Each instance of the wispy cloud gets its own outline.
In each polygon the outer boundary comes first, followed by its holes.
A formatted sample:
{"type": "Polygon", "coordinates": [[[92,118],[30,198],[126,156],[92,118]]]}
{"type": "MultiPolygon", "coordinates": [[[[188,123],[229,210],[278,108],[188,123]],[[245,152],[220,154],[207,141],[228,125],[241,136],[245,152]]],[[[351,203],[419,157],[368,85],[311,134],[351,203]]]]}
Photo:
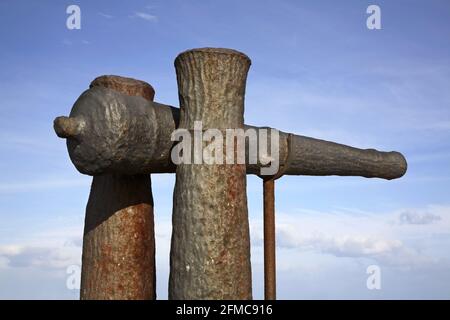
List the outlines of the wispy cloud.
{"type": "Polygon", "coordinates": [[[16,182],[6,183],[4,182],[0,183],[0,194],[5,193],[14,193],[34,191],[45,189],[63,188],[84,187],[88,187],[90,178],[86,177],[82,178],[68,179],[61,179],[45,180],[22,182],[16,182]]]}
{"type": "MultiPolygon", "coordinates": [[[[440,276],[446,276],[447,265],[429,250],[435,248],[434,243],[429,243],[420,250],[406,240],[413,235],[418,236],[419,240],[425,239],[428,234],[441,230],[449,230],[450,207],[432,207],[424,209],[416,209],[416,212],[428,212],[443,217],[437,223],[429,225],[418,225],[405,228],[397,223],[388,223],[392,219],[398,219],[399,211],[376,215],[348,208],[331,212],[323,212],[315,210],[304,210],[289,215],[281,213],[277,214],[277,263],[280,272],[279,277],[280,290],[283,296],[299,298],[299,292],[289,293],[287,289],[293,282],[297,285],[312,282],[321,298],[329,296],[330,271],[339,276],[332,284],[346,282],[354,294],[361,288],[365,289],[365,266],[368,262],[381,264],[386,283],[389,275],[390,286],[409,284],[409,289],[421,290],[417,283],[426,274],[428,280],[437,282],[440,276]],[[295,270],[296,272],[282,272],[287,270],[295,270]],[[355,270],[362,274],[355,276],[355,270]],[[425,268],[415,272],[416,268],[425,268]],[[403,282],[406,276],[408,282],[403,282]]],[[[57,228],[45,231],[45,235],[36,234],[24,244],[0,245],[0,267],[5,274],[15,275],[22,270],[35,273],[44,279],[45,272],[61,272],[63,276],[67,266],[80,263],[82,226],[76,228],[57,228]]],[[[170,219],[156,217],[156,229],[158,284],[158,296],[166,298],[169,261],[171,226],[170,219]]],[[[262,237],[262,221],[254,218],[251,222],[252,250],[252,264],[255,274],[261,275],[262,261],[261,243],[262,237]]],[[[66,283],[64,277],[51,280],[62,284],[66,283]]],[[[406,289],[397,298],[409,297],[406,289]]],[[[310,298],[313,292],[307,290],[304,294],[310,298]]],[[[383,290],[386,295],[393,292],[383,290]]],[[[260,283],[257,276],[256,284],[260,283]]],[[[61,284],[62,290],[67,290],[61,284]]]]}
{"type": "Polygon", "coordinates": [[[0,132],[0,148],[4,153],[9,152],[6,150],[15,150],[33,152],[40,152],[45,151],[52,154],[61,150],[59,147],[60,145],[57,140],[53,139],[48,139],[48,135],[43,136],[36,133],[34,136],[30,135],[23,135],[12,132],[4,132],[0,132]]]}
{"type": "Polygon", "coordinates": [[[433,162],[437,162],[450,159],[450,152],[446,151],[432,151],[427,153],[421,152],[416,154],[408,155],[408,163],[414,163],[433,162]]]}
{"type": "Polygon", "coordinates": [[[24,268],[46,270],[57,270],[64,271],[70,265],[79,264],[81,260],[81,253],[83,226],[79,221],[65,220],[56,223],[37,232],[32,231],[23,236],[16,239],[11,243],[5,244],[0,244],[0,268],[7,268],[11,269],[18,268],[24,268]]]}
{"type": "MultiPolygon", "coordinates": [[[[428,249],[423,244],[436,234],[443,234],[443,230],[448,227],[450,215],[450,207],[431,207],[423,209],[419,208],[402,210],[383,214],[363,214],[355,212],[336,210],[332,212],[306,211],[296,214],[277,214],[277,246],[282,250],[290,250],[294,249],[304,252],[314,252],[320,254],[328,254],[333,256],[359,259],[363,258],[372,260],[386,266],[407,268],[431,266],[442,262],[441,255],[436,255],[431,244],[428,249]],[[412,224],[411,228],[404,228],[403,224],[412,224]],[[417,242],[421,247],[416,247],[417,242]]],[[[251,223],[253,244],[259,246],[262,242],[262,221],[255,219],[251,223]]],[[[448,255],[442,254],[448,259],[448,255]]],[[[450,232],[445,233],[450,236],[450,232]]]]}
{"type": "Polygon", "coordinates": [[[138,12],[140,11],[136,12],[132,15],[129,17],[135,18],[135,17],[143,19],[147,21],[153,22],[157,22],[158,21],[158,17],[149,13],[143,12],[138,12]]]}
{"type": "Polygon", "coordinates": [[[98,13],[98,14],[103,17],[107,19],[111,19],[115,17],[113,16],[112,15],[101,12],[98,13]]]}
{"type": "Polygon", "coordinates": [[[65,46],[72,46],[73,44],[73,42],[67,39],[64,39],[60,42],[65,46]]]}
{"type": "Polygon", "coordinates": [[[6,262],[4,267],[17,268],[45,268],[56,269],[65,268],[70,265],[79,263],[80,259],[81,248],[77,246],[53,247],[14,246],[5,246],[0,248],[0,255],[6,262]]]}

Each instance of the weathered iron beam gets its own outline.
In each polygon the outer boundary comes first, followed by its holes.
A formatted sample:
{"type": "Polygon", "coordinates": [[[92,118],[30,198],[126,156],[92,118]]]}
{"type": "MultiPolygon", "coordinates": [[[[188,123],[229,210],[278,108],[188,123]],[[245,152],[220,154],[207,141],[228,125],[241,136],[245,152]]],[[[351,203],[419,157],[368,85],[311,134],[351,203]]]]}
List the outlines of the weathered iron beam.
{"type": "MultiPolygon", "coordinates": [[[[76,168],[82,173],[92,175],[108,173],[138,174],[159,173],[175,173],[175,165],[171,162],[170,153],[174,143],[170,138],[172,132],[178,128],[180,109],[149,101],[139,97],[129,97],[109,89],[94,87],[84,92],[74,104],[70,117],[59,117],[55,119],[55,130],[59,137],[67,138],[69,155],[76,168]]],[[[288,133],[280,132],[279,144],[280,148],[280,171],[285,175],[332,175],[374,177],[386,179],[400,178],[406,171],[407,167],[405,158],[399,152],[382,152],[372,149],[360,149],[332,142],[288,133]]],[[[261,164],[247,164],[247,174],[260,174],[261,164]]],[[[245,128],[261,129],[253,126],[245,126],[245,128]]]]}
{"type": "MultiPolygon", "coordinates": [[[[83,243],[81,285],[80,298],[84,300],[99,299],[105,300],[132,299],[156,299],[155,264],[154,221],[153,212],[153,202],[150,176],[146,174],[126,175],[114,174],[94,175],[87,207],[83,243]]],[[[91,87],[109,88],[126,95],[139,96],[152,101],[154,94],[154,90],[149,84],[132,79],[114,76],[104,76],[96,79],[91,83],[91,87]]],[[[102,138],[101,124],[93,122],[92,128],[102,138]]],[[[126,131],[127,122],[117,122],[118,129],[126,131]]],[[[72,133],[78,129],[73,126],[72,133]]],[[[68,140],[70,146],[74,141],[68,140]]]]}
{"type": "MultiPolygon", "coordinates": [[[[250,244],[246,190],[246,172],[245,164],[193,164],[180,163],[176,169],[176,182],[174,192],[172,241],[171,245],[169,291],[169,299],[252,299],[251,281],[250,244]]],[[[191,50],[181,53],[175,61],[181,109],[180,128],[195,130],[194,121],[202,121],[203,129],[224,129],[243,128],[244,98],[247,73],[250,65],[250,59],[242,53],[227,49],[204,48],[191,50]]]]}

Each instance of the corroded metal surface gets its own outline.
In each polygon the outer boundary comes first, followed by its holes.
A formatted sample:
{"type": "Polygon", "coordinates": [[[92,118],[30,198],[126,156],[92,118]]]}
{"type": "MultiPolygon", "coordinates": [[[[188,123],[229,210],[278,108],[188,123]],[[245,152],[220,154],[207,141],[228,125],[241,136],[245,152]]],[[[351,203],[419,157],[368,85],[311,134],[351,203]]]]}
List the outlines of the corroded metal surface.
{"type": "Polygon", "coordinates": [[[329,175],[350,176],[361,176],[370,178],[375,177],[389,180],[398,178],[404,175],[407,169],[407,164],[406,160],[400,152],[381,152],[374,149],[360,149],[332,142],[296,135],[290,135],[288,139],[289,149],[284,171],[283,174],[288,175],[302,175],[325,176],[329,175]]]}
{"type": "Polygon", "coordinates": [[[263,184],[264,217],[264,295],[266,300],[276,300],[276,249],[275,222],[275,179],[264,179],[263,184]]]}
{"type": "Polygon", "coordinates": [[[83,93],[76,102],[73,107],[69,118],[59,116],[55,121],[55,130],[59,136],[68,136],[67,145],[70,157],[76,168],[82,173],[92,175],[97,175],[106,173],[139,174],[162,172],[175,172],[175,167],[170,160],[170,150],[173,143],[170,139],[170,135],[175,128],[174,108],[167,106],[163,108],[157,104],[136,96],[128,96],[107,88],[95,86],[83,93]],[[67,119],[71,119],[70,123],[67,119]]]}
{"type": "MultiPolygon", "coordinates": [[[[175,167],[170,159],[170,153],[173,143],[170,139],[170,135],[179,125],[180,109],[153,102],[137,97],[129,97],[109,89],[94,87],[84,92],[73,106],[70,117],[59,117],[55,119],[55,130],[58,136],[67,138],[68,149],[72,162],[81,173],[92,175],[110,173],[136,174],[141,173],[175,173],[175,167]]],[[[333,175],[375,177],[388,179],[400,178],[406,171],[407,166],[405,158],[399,152],[382,152],[371,149],[365,150],[351,147],[336,143],[308,137],[280,132],[279,144],[280,148],[280,175],[333,175]]],[[[247,164],[247,174],[260,174],[261,164],[247,164]]],[[[245,129],[265,129],[252,126],[245,126],[245,129]]]]}
{"type": "MultiPolygon", "coordinates": [[[[131,175],[119,175],[108,174],[99,176],[94,176],[87,206],[83,244],[81,289],[80,294],[82,299],[156,299],[154,222],[153,211],[153,203],[150,178],[149,174],[131,175]]],[[[144,82],[122,77],[105,76],[95,79],[91,86],[99,87],[93,91],[106,90],[100,86],[107,86],[126,94],[133,95],[141,95],[152,99],[154,95],[153,88],[144,82]]],[[[89,127],[102,142],[104,124],[91,122],[89,127]]],[[[69,149],[78,140],[69,140],[69,149]]],[[[99,151],[95,147],[89,151],[93,154],[99,151]]],[[[74,127],[85,131],[85,125],[74,127]]],[[[127,105],[130,109],[134,105],[127,105]]],[[[89,104],[84,106],[89,109],[89,104]]],[[[109,116],[114,117],[114,113],[109,116]]]]}
{"type": "MultiPolygon", "coordinates": [[[[173,224],[170,264],[169,299],[252,299],[251,283],[250,246],[246,191],[246,178],[245,165],[207,164],[179,164],[176,170],[176,182],[174,191],[173,224]]],[[[222,49],[195,49],[180,54],[175,61],[181,109],[180,127],[190,130],[194,129],[194,121],[202,121],[204,129],[243,128],[244,96],[247,73],[251,62],[244,54],[235,51],[222,49]]]]}
{"type": "Polygon", "coordinates": [[[144,175],[130,176],[105,175],[105,176],[94,177],[87,207],[83,244],[81,290],[81,299],[106,299],[110,300],[135,299],[155,299],[155,256],[153,206],[151,191],[150,178],[144,175]]]}
{"type": "Polygon", "coordinates": [[[129,78],[113,75],[104,75],[98,77],[91,82],[90,88],[95,87],[109,88],[115,91],[123,93],[129,96],[136,96],[141,97],[149,101],[153,101],[155,94],[154,88],[148,83],[140,80],[129,78]]]}

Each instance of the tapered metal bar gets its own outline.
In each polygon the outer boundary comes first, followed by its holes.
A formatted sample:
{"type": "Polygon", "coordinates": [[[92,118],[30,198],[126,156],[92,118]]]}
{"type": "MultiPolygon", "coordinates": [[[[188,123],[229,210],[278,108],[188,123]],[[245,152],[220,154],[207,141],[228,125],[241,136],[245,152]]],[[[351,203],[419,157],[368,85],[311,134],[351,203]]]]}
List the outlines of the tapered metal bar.
{"type": "Polygon", "coordinates": [[[324,176],[330,175],[349,176],[361,176],[369,178],[381,178],[389,180],[398,178],[404,175],[407,169],[407,164],[406,160],[402,154],[398,152],[383,152],[373,149],[361,149],[337,143],[303,136],[291,134],[288,139],[289,148],[287,161],[283,175],[301,175],[324,176]]]}
{"type": "Polygon", "coordinates": [[[264,295],[266,300],[276,300],[276,242],[275,219],[275,179],[264,179],[263,182],[264,216],[264,295]]]}
{"type": "MultiPolygon", "coordinates": [[[[155,262],[154,221],[153,212],[153,201],[150,176],[146,174],[130,175],[123,175],[105,174],[107,175],[94,176],[87,206],[83,243],[82,268],[80,298],[84,300],[99,299],[115,300],[134,299],[156,299],[155,262]]],[[[119,77],[104,77],[96,78],[90,85],[109,88],[127,95],[136,95],[152,100],[155,92],[149,84],[132,79],[119,77]]],[[[73,126],[72,134],[81,127],[73,126]]],[[[127,127],[117,128],[126,131],[127,127]]]]}
{"type": "MultiPolygon", "coordinates": [[[[246,189],[246,172],[245,164],[207,164],[202,162],[197,164],[179,164],[176,169],[176,182],[174,192],[172,241],[171,248],[169,290],[169,299],[252,299],[251,283],[250,244],[246,189]]],[[[202,121],[202,129],[223,129],[243,128],[244,96],[247,74],[250,64],[250,58],[234,50],[206,48],[191,50],[180,54],[175,61],[181,109],[180,128],[186,129],[192,132],[196,121],[202,121]]]]}

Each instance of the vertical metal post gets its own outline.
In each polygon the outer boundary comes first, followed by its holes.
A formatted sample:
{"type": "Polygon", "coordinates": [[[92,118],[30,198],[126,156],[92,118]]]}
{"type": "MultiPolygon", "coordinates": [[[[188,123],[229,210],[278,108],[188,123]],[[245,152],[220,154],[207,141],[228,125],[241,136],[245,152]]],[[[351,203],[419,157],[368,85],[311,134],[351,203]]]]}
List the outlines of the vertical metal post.
{"type": "MultiPolygon", "coordinates": [[[[252,299],[249,228],[246,189],[246,164],[208,163],[199,160],[200,163],[180,163],[176,169],[176,179],[172,220],[173,224],[170,267],[169,292],[169,299],[252,299]]],[[[250,64],[250,59],[242,53],[228,49],[204,48],[191,50],[180,54],[175,61],[180,99],[180,128],[194,131],[196,121],[202,121],[202,130],[213,129],[220,133],[225,134],[226,129],[242,129],[244,125],[244,97],[247,74],[250,64]]],[[[202,157],[202,150],[195,150],[195,134],[202,133],[198,129],[194,135],[194,162],[196,155],[202,157]]]]}
{"type": "Polygon", "coordinates": [[[275,180],[271,178],[272,179],[264,179],[263,182],[264,213],[264,294],[266,300],[276,300],[276,250],[275,227],[275,210],[274,206],[275,180]]]}
{"type": "MultiPolygon", "coordinates": [[[[146,174],[138,175],[118,175],[108,174],[106,175],[94,176],[87,206],[83,243],[82,268],[80,298],[84,300],[129,300],[147,300],[156,299],[154,222],[153,211],[153,202],[150,175],[146,174]]],[[[94,80],[90,85],[105,87],[132,96],[140,96],[148,100],[153,100],[154,90],[149,84],[137,80],[115,76],[103,76],[94,80]]]]}

